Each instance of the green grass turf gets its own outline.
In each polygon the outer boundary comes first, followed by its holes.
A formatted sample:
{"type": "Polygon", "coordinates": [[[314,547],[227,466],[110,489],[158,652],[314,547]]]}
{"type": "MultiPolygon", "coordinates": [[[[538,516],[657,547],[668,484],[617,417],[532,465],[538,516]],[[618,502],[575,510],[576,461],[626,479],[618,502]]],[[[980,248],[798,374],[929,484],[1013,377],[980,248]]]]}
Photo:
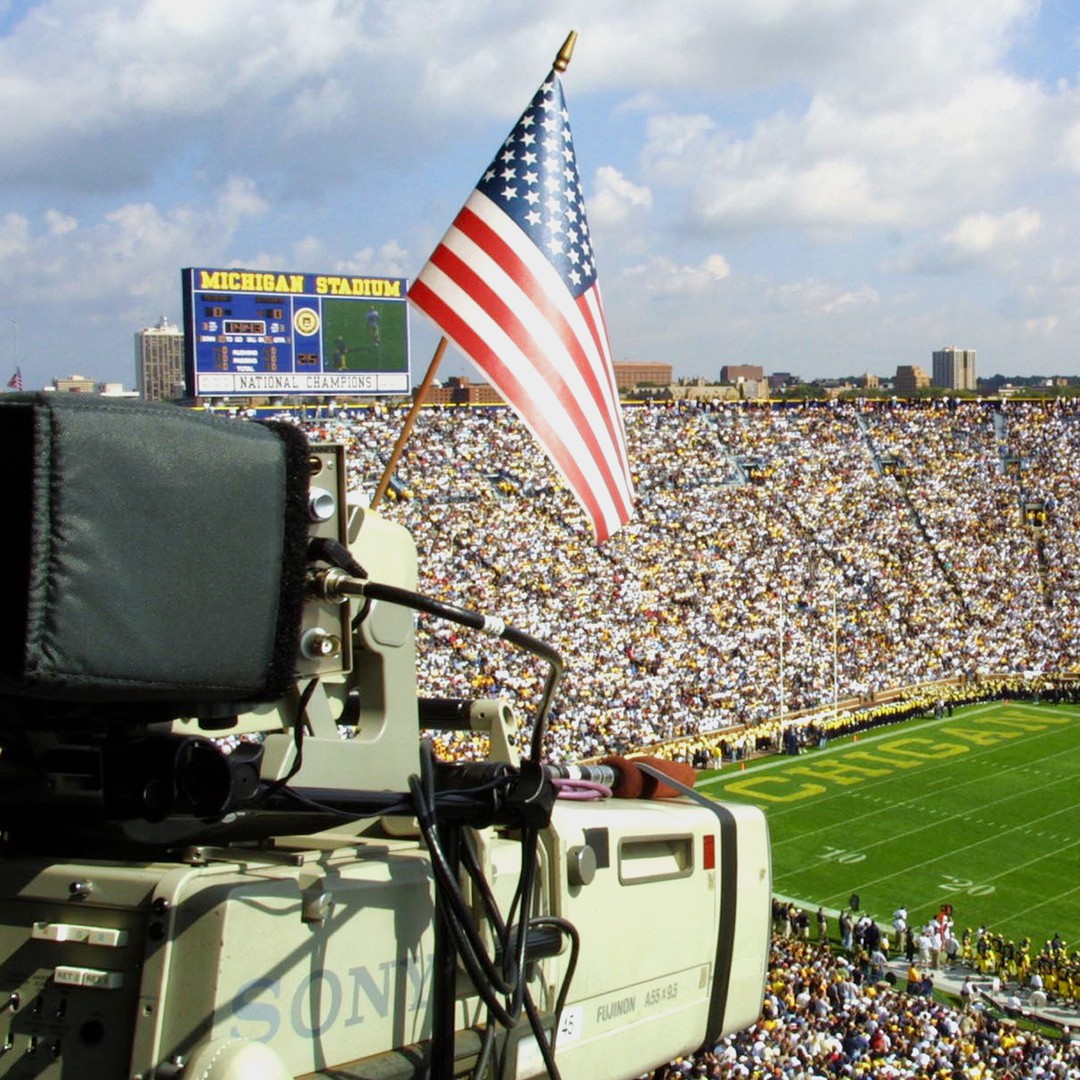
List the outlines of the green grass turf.
{"type": "Polygon", "coordinates": [[[860,910],[888,923],[895,908],[906,905],[911,926],[924,922],[944,903],[952,903],[957,930],[984,925],[1015,941],[1030,936],[1036,950],[1057,931],[1075,948],[1080,948],[1080,707],[1019,702],[976,705],[956,710],[952,717],[915,721],[833,741],[824,749],[730,766],[699,781],[698,788],[715,799],[758,804],[766,813],[771,831],[774,893],[816,910],[818,904],[833,912],[848,905],[852,893],[860,894],[860,910]]]}

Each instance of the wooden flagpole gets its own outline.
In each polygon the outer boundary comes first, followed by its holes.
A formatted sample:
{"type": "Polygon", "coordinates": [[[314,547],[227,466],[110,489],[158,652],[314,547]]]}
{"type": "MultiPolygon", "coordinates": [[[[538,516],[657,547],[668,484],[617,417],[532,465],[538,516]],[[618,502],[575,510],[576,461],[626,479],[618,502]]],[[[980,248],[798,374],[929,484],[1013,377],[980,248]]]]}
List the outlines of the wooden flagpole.
{"type": "MultiPolygon", "coordinates": [[[[391,478],[413,429],[420,409],[426,397],[448,344],[448,338],[441,337],[424,378],[417,392],[401,433],[398,438],[370,504],[370,509],[376,509],[388,490],[391,478]]],[[[553,63],[553,69],[561,73],[565,72],[570,62],[578,34],[572,30],[566,38],[553,63]]]]}
{"type": "Polygon", "coordinates": [[[414,427],[420,409],[434,380],[439,365],[449,343],[446,337],[442,336],[437,346],[424,378],[416,394],[402,430],[395,444],[378,486],[370,504],[371,509],[375,509],[385,495],[393,473],[414,427]]]}

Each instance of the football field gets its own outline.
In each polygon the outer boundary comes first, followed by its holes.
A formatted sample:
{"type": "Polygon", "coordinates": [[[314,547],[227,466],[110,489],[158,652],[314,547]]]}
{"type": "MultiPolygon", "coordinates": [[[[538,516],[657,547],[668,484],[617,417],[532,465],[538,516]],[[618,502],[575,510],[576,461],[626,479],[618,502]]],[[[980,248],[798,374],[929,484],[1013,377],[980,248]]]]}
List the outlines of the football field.
{"type": "Polygon", "coordinates": [[[814,910],[820,905],[833,914],[858,894],[861,910],[887,923],[896,908],[906,906],[911,926],[924,922],[945,903],[952,904],[957,932],[984,925],[1012,940],[1031,937],[1034,952],[1057,932],[1074,948],[1080,948],[1080,707],[1019,702],[968,706],[940,719],[918,720],[832,741],[823,749],[729,766],[699,782],[698,789],[717,799],[755,803],[765,811],[770,825],[775,893],[814,910]]]}

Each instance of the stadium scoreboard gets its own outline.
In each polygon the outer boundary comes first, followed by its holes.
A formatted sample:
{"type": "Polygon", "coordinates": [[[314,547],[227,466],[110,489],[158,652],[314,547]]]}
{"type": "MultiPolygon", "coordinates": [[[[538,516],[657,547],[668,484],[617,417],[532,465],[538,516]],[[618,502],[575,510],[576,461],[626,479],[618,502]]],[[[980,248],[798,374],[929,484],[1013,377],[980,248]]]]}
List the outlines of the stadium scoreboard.
{"type": "Polygon", "coordinates": [[[192,397],[407,394],[411,391],[405,279],[221,268],[185,268],[182,272],[187,392],[192,397]]]}

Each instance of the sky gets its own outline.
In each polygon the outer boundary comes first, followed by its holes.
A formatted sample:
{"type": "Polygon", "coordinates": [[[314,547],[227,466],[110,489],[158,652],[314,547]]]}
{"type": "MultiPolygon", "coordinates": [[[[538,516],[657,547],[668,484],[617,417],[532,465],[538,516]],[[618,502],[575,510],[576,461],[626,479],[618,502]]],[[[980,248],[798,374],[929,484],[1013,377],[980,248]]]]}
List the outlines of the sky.
{"type": "MultiPolygon", "coordinates": [[[[615,359],[671,362],[677,377],[717,378],[724,364],[753,364],[811,379],[869,372],[890,377],[901,363],[931,367],[931,351],[949,345],[978,350],[978,374],[1080,375],[1080,2],[1074,0],[545,0],[91,0],[0,0],[0,376],[20,368],[27,390],[71,374],[135,385],[133,333],[163,316],[181,322],[180,269],[201,266],[415,277],[547,73],[569,30],[580,35],[564,83],[615,359]]],[[[418,382],[437,343],[437,332],[416,313],[411,318],[414,377],[418,382]]],[[[449,353],[441,374],[474,374],[464,359],[449,353]]]]}

